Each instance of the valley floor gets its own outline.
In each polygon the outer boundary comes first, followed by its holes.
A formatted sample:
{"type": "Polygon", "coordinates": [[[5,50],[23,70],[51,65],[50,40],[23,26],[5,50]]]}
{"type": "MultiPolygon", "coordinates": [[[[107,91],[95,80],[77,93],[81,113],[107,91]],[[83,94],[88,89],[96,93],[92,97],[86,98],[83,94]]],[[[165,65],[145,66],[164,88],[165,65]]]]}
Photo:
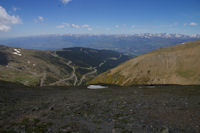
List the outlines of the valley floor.
{"type": "Polygon", "coordinates": [[[67,87],[69,88],[61,87],[26,88],[28,87],[14,85],[0,85],[0,132],[46,132],[53,133],[58,132],[62,133],[66,132],[93,133],[167,133],[200,133],[200,86],[145,86],[123,87],[110,86],[108,89],[90,90],[85,87],[67,87]]]}

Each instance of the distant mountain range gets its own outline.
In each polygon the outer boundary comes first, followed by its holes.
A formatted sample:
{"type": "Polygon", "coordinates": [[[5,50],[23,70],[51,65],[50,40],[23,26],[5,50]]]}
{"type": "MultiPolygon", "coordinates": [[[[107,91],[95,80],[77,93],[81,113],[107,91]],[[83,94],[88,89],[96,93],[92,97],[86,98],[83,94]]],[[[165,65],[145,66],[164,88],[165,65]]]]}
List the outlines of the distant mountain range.
{"type": "Polygon", "coordinates": [[[59,85],[76,86],[85,84],[86,81],[92,78],[98,74],[106,71],[112,68],[131,58],[126,55],[114,51],[106,50],[99,50],[87,48],[80,48],[82,47],[74,48],[66,48],[64,49],[47,51],[43,50],[33,50],[18,48],[4,46],[0,44],[0,80],[21,83],[25,85],[34,86],[54,86],[59,85]]]}
{"type": "Polygon", "coordinates": [[[101,74],[87,84],[101,84],[99,83],[108,84],[115,84],[124,86],[128,86],[138,84],[178,84],[185,85],[200,84],[200,60],[199,62],[200,54],[200,41],[196,41],[194,42],[190,42],[169,47],[159,49],[132,59],[106,72],[101,74]]]}
{"type": "Polygon", "coordinates": [[[43,35],[39,36],[25,37],[6,39],[0,40],[0,43],[4,44],[8,46],[24,48],[29,49],[50,50],[54,50],[63,48],[76,47],[84,47],[98,49],[104,49],[117,51],[126,54],[133,56],[137,56],[151,51],[159,48],[164,47],[171,46],[189,41],[193,41],[198,40],[200,39],[200,35],[187,35],[177,34],[159,33],[155,34],[145,33],[144,34],[126,35],[90,35],[86,34],[82,35],[74,34],[58,35],[52,34],[54,35],[43,35]]]}

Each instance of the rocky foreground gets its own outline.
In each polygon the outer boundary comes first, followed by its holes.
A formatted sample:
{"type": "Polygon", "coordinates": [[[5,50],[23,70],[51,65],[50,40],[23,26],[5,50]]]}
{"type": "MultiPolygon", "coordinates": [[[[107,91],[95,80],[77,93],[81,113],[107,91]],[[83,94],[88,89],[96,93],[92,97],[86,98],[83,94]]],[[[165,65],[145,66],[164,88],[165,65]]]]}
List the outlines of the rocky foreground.
{"type": "Polygon", "coordinates": [[[9,132],[27,132],[25,133],[33,132],[37,133],[41,132],[54,133],[120,133],[200,133],[200,86],[147,86],[121,87],[113,86],[106,89],[90,90],[85,87],[73,88],[56,87],[34,88],[28,88],[24,86],[12,85],[6,85],[4,84],[0,86],[0,131],[5,133],[9,132]]]}

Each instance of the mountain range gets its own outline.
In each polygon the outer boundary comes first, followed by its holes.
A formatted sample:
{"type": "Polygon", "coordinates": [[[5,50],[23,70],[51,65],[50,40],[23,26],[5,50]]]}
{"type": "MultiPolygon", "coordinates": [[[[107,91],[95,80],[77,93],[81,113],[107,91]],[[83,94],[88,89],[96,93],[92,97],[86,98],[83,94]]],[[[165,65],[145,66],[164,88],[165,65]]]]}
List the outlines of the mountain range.
{"type": "Polygon", "coordinates": [[[47,50],[55,50],[63,48],[76,47],[82,47],[98,49],[103,49],[112,50],[133,56],[138,56],[140,55],[162,47],[172,46],[177,44],[182,43],[189,41],[193,41],[198,40],[200,39],[200,35],[186,35],[178,34],[158,33],[154,34],[148,33],[142,33],[144,34],[124,35],[104,35],[86,34],[80,35],[82,34],[74,34],[58,35],[60,34],[44,35],[37,36],[23,37],[16,38],[2,39],[1,38],[0,43],[8,46],[15,47],[30,49],[47,50]]]}

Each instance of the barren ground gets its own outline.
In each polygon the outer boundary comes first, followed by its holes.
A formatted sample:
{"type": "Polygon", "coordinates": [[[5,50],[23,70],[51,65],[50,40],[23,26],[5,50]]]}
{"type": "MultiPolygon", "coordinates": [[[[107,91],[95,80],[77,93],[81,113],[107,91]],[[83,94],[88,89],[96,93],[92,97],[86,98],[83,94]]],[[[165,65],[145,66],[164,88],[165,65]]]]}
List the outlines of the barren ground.
{"type": "Polygon", "coordinates": [[[147,133],[200,133],[200,86],[145,86],[123,87],[111,86],[107,89],[95,90],[89,90],[85,87],[45,87],[31,88],[18,85],[0,84],[0,132],[28,132],[26,133],[32,132],[39,133],[37,132],[62,133],[71,133],[69,132],[78,133],[147,133]]]}

